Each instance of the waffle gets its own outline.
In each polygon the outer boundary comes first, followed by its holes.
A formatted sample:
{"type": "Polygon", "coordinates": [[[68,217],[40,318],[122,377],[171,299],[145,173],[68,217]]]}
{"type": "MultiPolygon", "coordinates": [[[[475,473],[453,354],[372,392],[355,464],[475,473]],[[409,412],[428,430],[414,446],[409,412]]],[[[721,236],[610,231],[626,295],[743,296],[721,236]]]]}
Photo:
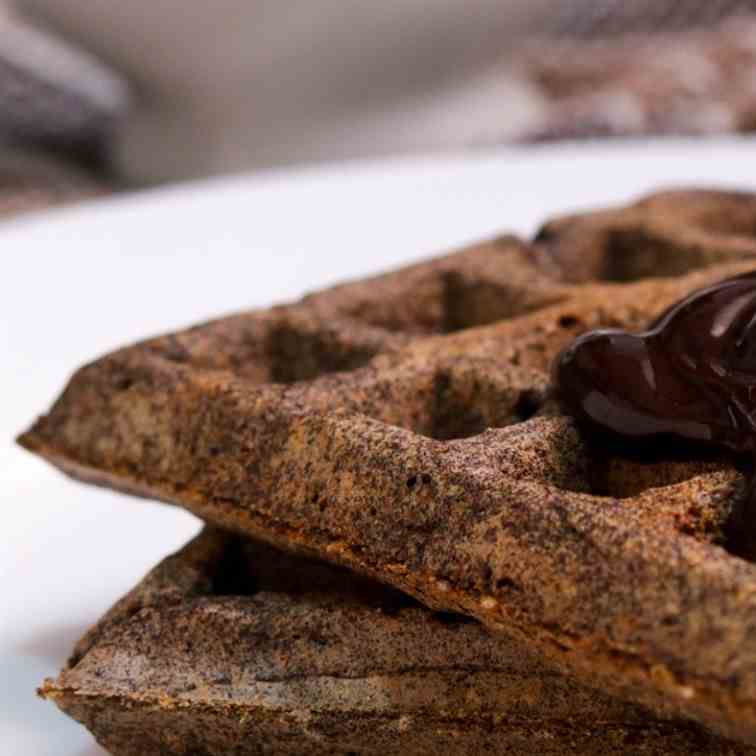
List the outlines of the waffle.
{"type": "Polygon", "coordinates": [[[727,736],[756,742],[756,567],[732,552],[730,523],[742,507],[745,488],[732,460],[725,456],[640,460],[592,446],[549,396],[549,365],[558,350],[586,329],[609,326],[637,329],[691,290],[751,268],[756,248],[756,196],[733,193],[690,191],[658,194],[626,208],[551,221],[530,244],[508,236],[387,275],[334,288],[286,306],[232,316],[118,351],[79,370],[49,413],[19,440],[77,478],[183,505],[210,523],[304,554],[338,563],[409,593],[430,608],[474,616],[492,630],[507,632],[573,675],[621,696],[700,721],[727,736]]]}
{"type": "Polygon", "coordinates": [[[648,711],[597,692],[549,669],[521,644],[504,636],[492,636],[478,623],[457,615],[431,613],[403,594],[340,569],[286,555],[261,545],[207,529],[179,553],[165,560],[85,635],[57,680],[46,680],[41,693],[91,729],[98,741],[116,756],[285,753],[296,754],[419,754],[532,753],[585,756],[632,751],[647,754],[753,754],[756,749],[726,741],[687,721],[653,717],[648,711]]]}

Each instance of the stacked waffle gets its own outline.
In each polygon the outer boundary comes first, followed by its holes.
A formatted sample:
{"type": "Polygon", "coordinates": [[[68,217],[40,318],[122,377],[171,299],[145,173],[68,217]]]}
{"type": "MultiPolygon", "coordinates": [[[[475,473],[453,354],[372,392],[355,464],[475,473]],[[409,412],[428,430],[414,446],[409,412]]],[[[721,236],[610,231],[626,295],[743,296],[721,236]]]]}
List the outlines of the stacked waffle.
{"type": "Polygon", "coordinates": [[[660,193],[627,208],[553,220],[530,243],[508,236],[427,263],[308,296],[296,304],[232,316],[120,350],[81,369],[48,413],[20,441],[76,478],[186,506],[209,524],[196,540],[157,567],[81,640],[58,679],[45,681],[41,693],[86,725],[113,754],[528,753],[755,753],[756,738],[756,567],[730,552],[730,522],[745,494],[743,479],[728,455],[643,460],[593,446],[549,395],[549,367],[556,353],[580,333],[595,327],[641,328],[662,310],[694,289],[752,268],[756,249],[756,195],[693,191],[660,193]]]}

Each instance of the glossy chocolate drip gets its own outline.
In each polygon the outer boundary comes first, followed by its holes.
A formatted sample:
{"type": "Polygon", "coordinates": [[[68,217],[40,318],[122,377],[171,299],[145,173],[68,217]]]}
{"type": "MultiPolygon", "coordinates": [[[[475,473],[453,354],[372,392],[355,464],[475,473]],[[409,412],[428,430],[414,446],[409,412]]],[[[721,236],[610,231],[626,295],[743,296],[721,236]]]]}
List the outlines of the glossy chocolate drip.
{"type": "MultiPolygon", "coordinates": [[[[595,330],[582,335],[560,353],[553,365],[553,379],[560,401],[584,428],[608,438],[620,439],[634,448],[662,439],[724,447],[756,458],[756,270],[696,291],[661,314],[645,331],[635,335],[619,330],[595,330]]],[[[751,464],[748,504],[749,511],[756,513],[756,486],[751,464]]]]}

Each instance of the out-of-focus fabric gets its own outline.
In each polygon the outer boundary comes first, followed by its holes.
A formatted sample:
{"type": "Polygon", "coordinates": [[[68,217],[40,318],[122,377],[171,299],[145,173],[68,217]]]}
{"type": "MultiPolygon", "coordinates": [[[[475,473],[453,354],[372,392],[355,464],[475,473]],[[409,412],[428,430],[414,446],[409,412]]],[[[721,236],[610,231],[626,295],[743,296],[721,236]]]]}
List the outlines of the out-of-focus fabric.
{"type": "Polygon", "coordinates": [[[21,141],[68,149],[93,150],[127,105],[127,88],[124,81],[91,55],[30,25],[0,1],[0,142],[21,141]]]}
{"type": "Polygon", "coordinates": [[[160,0],[115,3],[110,0],[24,0],[22,7],[105,60],[133,83],[137,99],[116,138],[115,159],[123,173],[139,180],[156,180],[309,161],[454,147],[489,139],[492,126],[500,133],[528,107],[531,99],[520,94],[520,87],[501,80],[500,54],[553,5],[550,0],[511,1],[493,0],[387,0],[377,3],[351,3],[340,0],[218,0],[212,3],[160,0]]]}
{"type": "MultiPolygon", "coordinates": [[[[659,73],[622,41],[626,34],[706,28],[730,13],[756,10],[756,0],[465,0],[388,0],[378,3],[350,3],[339,0],[218,0],[212,3],[159,0],[114,3],[110,0],[20,0],[20,9],[118,71],[131,85],[134,99],[110,136],[111,158],[121,176],[138,181],[155,181],[313,161],[468,147],[518,139],[677,130],[652,103],[644,76],[659,73]],[[617,62],[635,72],[624,79],[615,70],[612,81],[600,82],[602,72],[617,62]],[[595,79],[580,93],[575,83],[589,69],[595,79]],[[516,52],[533,37],[549,39],[521,54],[516,52]],[[565,71],[558,88],[548,83],[559,79],[559,68],[565,71]],[[607,48],[591,47],[598,37],[607,48]]],[[[711,64],[683,51],[678,65],[665,51],[677,43],[670,37],[654,51],[664,53],[677,124],[699,124],[690,131],[705,132],[736,128],[734,93],[723,110],[718,100],[706,111],[706,98],[712,97],[711,64]],[[679,84],[686,77],[700,96],[678,96],[679,84]]],[[[737,81],[745,87],[751,62],[737,81]]]]}

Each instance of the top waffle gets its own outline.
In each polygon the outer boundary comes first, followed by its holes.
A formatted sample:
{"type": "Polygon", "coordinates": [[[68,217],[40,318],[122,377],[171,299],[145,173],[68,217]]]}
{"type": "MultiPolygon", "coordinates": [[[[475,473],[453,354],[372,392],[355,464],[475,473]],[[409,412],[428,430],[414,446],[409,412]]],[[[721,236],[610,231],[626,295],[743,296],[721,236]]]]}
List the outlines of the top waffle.
{"type": "Polygon", "coordinates": [[[756,566],[727,552],[728,521],[743,499],[743,482],[727,456],[643,461],[593,448],[548,397],[548,367],[559,349],[586,329],[610,326],[638,329],[691,290],[751,268],[756,251],[756,195],[698,191],[661,193],[627,208],[548,222],[531,245],[506,237],[388,275],[330,289],[288,306],[237,315],[121,350],[79,370],[48,415],[40,419],[20,441],[76,477],[181,504],[211,522],[295,550],[337,562],[401,588],[430,606],[474,615],[492,629],[514,633],[566,667],[613,691],[702,720],[729,735],[756,741],[756,566]]]}

